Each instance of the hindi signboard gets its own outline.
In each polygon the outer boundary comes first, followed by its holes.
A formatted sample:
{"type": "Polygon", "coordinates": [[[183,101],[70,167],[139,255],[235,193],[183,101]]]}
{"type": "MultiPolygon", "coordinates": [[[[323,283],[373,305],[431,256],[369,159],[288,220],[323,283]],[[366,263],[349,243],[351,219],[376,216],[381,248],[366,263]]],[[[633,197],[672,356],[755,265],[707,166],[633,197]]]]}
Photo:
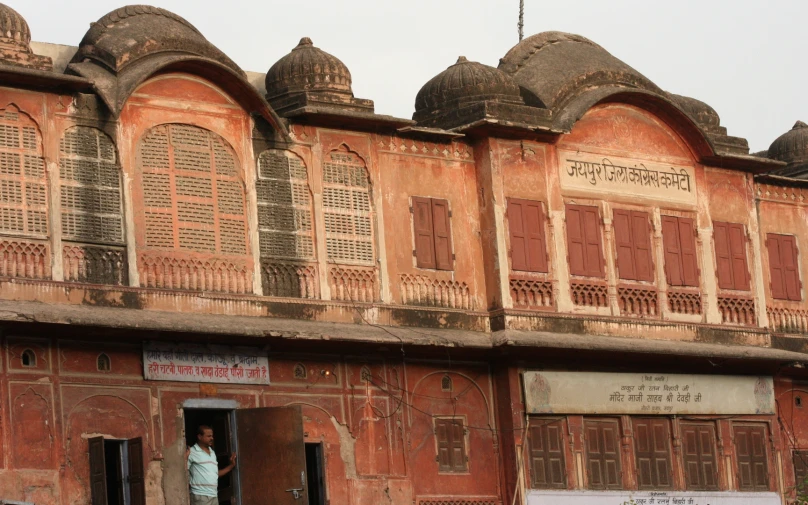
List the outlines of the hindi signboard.
{"type": "Polygon", "coordinates": [[[144,343],[143,354],[144,378],[148,380],[221,383],[230,384],[269,384],[269,365],[266,353],[254,348],[235,347],[210,345],[206,346],[155,342],[144,343]]]}
{"type": "Polygon", "coordinates": [[[559,150],[559,160],[560,180],[562,188],[604,193],[615,193],[696,205],[695,170],[692,166],[665,164],[646,161],[640,161],[614,156],[606,156],[574,151],[559,150]]]}
{"type": "Polygon", "coordinates": [[[527,371],[523,373],[527,411],[532,414],[649,414],[654,415],[695,414],[773,414],[775,410],[773,377],[635,373],[527,371]]]}
{"type": "Polygon", "coordinates": [[[526,505],[781,505],[781,500],[779,495],[773,492],[721,492],[675,491],[666,492],[658,491],[556,491],[530,490],[527,496],[526,505]]]}

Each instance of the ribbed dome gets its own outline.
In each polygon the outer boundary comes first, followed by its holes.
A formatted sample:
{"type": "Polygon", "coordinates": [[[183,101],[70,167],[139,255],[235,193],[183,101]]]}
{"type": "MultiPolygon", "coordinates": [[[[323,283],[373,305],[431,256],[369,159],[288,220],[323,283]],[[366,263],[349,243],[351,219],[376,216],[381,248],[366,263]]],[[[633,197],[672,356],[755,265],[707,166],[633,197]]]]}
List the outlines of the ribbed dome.
{"type": "Polygon", "coordinates": [[[31,36],[29,27],[26,21],[20,14],[10,7],[4,4],[0,3],[0,37],[7,43],[12,41],[28,49],[30,44],[31,36]]]}
{"type": "Polygon", "coordinates": [[[461,55],[456,63],[434,77],[425,84],[418,93],[416,97],[415,107],[417,115],[441,109],[451,105],[459,105],[465,102],[488,100],[497,100],[501,102],[522,103],[519,87],[509,75],[495,68],[476,62],[471,62],[461,55]]]}
{"type": "Polygon", "coordinates": [[[797,121],[791,130],[778,137],[770,146],[768,152],[768,158],[786,162],[790,165],[801,162],[808,161],[808,124],[801,121],[797,121]]]}
{"type": "Polygon", "coordinates": [[[310,38],[304,36],[293,50],[275,63],[267,72],[265,82],[268,97],[273,97],[283,93],[307,91],[311,92],[324,91],[342,93],[352,95],[351,82],[351,75],[346,65],[336,57],[314,46],[310,38]]]}

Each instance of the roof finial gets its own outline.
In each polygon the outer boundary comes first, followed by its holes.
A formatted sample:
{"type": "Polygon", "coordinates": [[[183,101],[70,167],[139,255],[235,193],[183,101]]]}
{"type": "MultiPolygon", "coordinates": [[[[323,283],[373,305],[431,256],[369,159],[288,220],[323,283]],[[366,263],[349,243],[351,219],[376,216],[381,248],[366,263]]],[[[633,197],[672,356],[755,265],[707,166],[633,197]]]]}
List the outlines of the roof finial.
{"type": "Polygon", "coordinates": [[[806,123],[800,120],[798,120],[794,125],[792,128],[792,130],[794,129],[807,128],[808,126],[806,123]]]}
{"type": "Polygon", "coordinates": [[[524,16],[524,0],[520,0],[519,5],[519,12],[518,31],[519,41],[521,42],[523,38],[524,16]]]}
{"type": "Polygon", "coordinates": [[[305,37],[301,38],[297,47],[309,46],[313,46],[313,44],[312,40],[308,37],[305,37]]]}
{"type": "Polygon", "coordinates": [[[459,56],[455,64],[465,63],[468,62],[467,58],[464,56],[459,56]]]}

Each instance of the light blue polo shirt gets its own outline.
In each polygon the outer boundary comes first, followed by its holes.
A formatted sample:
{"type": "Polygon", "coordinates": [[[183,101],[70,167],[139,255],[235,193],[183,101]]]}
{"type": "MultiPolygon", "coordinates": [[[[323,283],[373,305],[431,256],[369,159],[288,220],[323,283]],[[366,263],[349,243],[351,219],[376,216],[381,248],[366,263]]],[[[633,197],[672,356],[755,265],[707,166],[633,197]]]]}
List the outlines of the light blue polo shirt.
{"type": "Polygon", "coordinates": [[[218,462],[214,451],[211,447],[209,454],[196,443],[191,449],[187,464],[190,477],[190,489],[192,494],[199,496],[217,497],[218,484],[218,462]]]}

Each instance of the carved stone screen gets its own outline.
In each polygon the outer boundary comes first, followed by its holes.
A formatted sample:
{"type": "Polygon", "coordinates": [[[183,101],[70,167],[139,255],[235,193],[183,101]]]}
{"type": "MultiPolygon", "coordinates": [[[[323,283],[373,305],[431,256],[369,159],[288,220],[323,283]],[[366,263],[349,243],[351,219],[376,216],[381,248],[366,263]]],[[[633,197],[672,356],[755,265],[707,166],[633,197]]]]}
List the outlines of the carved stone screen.
{"type": "Polygon", "coordinates": [[[19,236],[46,237],[48,233],[47,212],[47,195],[44,160],[42,156],[42,147],[36,125],[30,118],[13,107],[9,107],[0,111],[0,233],[19,236]]]}
{"type": "Polygon", "coordinates": [[[369,180],[365,164],[356,154],[343,150],[331,152],[324,162],[323,171],[323,200],[328,260],[332,262],[373,265],[375,258],[374,254],[369,180]]]}
{"type": "Polygon", "coordinates": [[[149,287],[242,293],[252,291],[252,260],[248,255],[245,189],[238,162],[230,145],[219,135],[195,126],[180,124],[165,124],[154,127],[145,133],[138,145],[139,194],[135,196],[135,217],[137,224],[138,264],[141,285],[149,287]]]}
{"type": "Polygon", "coordinates": [[[115,149],[111,140],[102,132],[94,128],[77,126],[67,130],[60,141],[60,192],[62,235],[65,240],[98,243],[123,244],[123,236],[120,171],[116,161],[115,149]]]}
{"type": "Polygon", "coordinates": [[[259,155],[257,188],[260,243],[261,258],[310,260],[314,258],[313,226],[311,196],[306,168],[302,160],[292,153],[280,150],[267,150],[259,155]]]}

